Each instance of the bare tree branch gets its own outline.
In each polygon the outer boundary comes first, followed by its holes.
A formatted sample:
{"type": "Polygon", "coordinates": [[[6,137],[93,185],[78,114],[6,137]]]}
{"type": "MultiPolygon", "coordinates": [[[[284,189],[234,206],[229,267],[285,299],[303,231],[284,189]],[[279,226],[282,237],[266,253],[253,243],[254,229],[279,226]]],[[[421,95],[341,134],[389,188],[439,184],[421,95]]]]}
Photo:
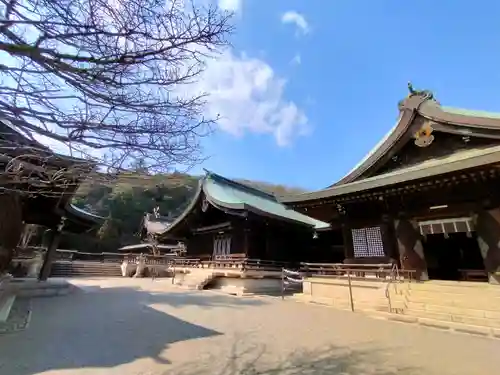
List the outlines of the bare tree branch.
{"type": "Polygon", "coordinates": [[[126,168],[139,157],[145,160],[151,172],[162,171],[177,166],[191,166],[202,160],[200,140],[209,133],[216,118],[204,118],[205,93],[193,91],[188,86],[196,81],[204,70],[207,58],[212,58],[227,44],[226,37],[232,31],[229,14],[220,12],[217,7],[199,7],[193,2],[173,0],[0,0],[0,118],[9,120],[19,132],[29,137],[43,136],[66,145],[72,150],[98,158],[100,162],[115,170],[126,168]]]}

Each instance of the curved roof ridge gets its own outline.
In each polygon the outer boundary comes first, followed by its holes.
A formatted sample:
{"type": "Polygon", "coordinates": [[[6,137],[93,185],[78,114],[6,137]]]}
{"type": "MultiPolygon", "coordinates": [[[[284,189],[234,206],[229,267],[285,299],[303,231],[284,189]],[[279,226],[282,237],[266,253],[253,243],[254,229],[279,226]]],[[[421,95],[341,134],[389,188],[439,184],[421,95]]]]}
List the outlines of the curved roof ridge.
{"type": "Polygon", "coordinates": [[[240,189],[248,191],[252,193],[272,200],[277,201],[276,196],[272,194],[257,188],[225,177],[210,171],[206,169],[204,169],[207,174],[207,177],[212,178],[240,189]]]}
{"type": "Polygon", "coordinates": [[[420,115],[430,120],[438,122],[447,123],[455,125],[473,128],[479,128],[495,130],[500,130],[500,113],[480,110],[470,110],[447,106],[432,105],[429,103],[424,103],[419,110],[420,115]]]}
{"type": "Polygon", "coordinates": [[[437,103],[434,98],[433,94],[427,90],[419,91],[415,91],[409,83],[410,94],[403,100],[399,104],[399,115],[396,123],[384,137],[370,151],[356,166],[337,182],[329,186],[330,187],[352,182],[358,178],[389,152],[399,139],[404,135],[411,124],[414,117],[423,103],[428,102],[437,103]]]}
{"type": "Polygon", "coordinates": [[[353,174],[357,169],[362,167],[366,163],[367,163],[372,156],[383,146],[398,127],[402,116],[401,111],[395,124],[384,136],[357,164],[348,172],[337,182],[327,187],[329,188],[335,186],[339,184],[344,180],[349,178],[349,176],[353,174]]]}
{"type": "Polygon", "coordinates": [[[215,207],[221,209],[235,212],[240,211],[251,211],[259,215],[274,217],[278,219],[305,225],[313,229],[323,230],[329,228],[330,224],[313,218],[303,214],[287,206],[278,200],[276,196],[261,191],[239,183],[214,173],[206,171],[206,175],[200,179],[197,192],[181,215],[174,220],[160,235],[164,235],[175,230],[175,229],[199,203],[202,196],[208,202],[215,207]]]}
{"type": "Polygon", "coordinates": [[[163,232],[159,233],[157,233],[161,235],[166,233],[170,231],[181,223],[188,214],[192,211],[199,199],[203,190],[203,185],[206,178],[206,176],[203,177],[198,180],[198,186],[194,196],[193,197],[190,203],[178,217],[170,223],[170,224],[163,232]]]}

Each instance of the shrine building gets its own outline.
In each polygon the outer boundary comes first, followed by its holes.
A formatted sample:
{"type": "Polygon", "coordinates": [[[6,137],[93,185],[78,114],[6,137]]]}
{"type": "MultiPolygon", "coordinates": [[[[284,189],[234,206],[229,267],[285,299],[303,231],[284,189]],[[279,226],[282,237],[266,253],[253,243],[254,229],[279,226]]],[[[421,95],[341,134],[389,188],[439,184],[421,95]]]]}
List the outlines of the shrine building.
{"type": "Polygon", "coordinates": [[[332,259],[341,256],[345,263],[380,263],[395,262],[403,268],[416,270],[419,279],[470,280],[488,280],[492,283],[499,283],[500,273],[500,114],[466,110],[442,106],[430,91],[416,91],[409,84],[410,94],[399,103],[399,116],[395,126],[351,171],[331,186],[323,190],[280,198],[281,202],[302,213],[331,224],[331,231],[340,234],[329,238],[339,240],[328,244],[332,259]]]}

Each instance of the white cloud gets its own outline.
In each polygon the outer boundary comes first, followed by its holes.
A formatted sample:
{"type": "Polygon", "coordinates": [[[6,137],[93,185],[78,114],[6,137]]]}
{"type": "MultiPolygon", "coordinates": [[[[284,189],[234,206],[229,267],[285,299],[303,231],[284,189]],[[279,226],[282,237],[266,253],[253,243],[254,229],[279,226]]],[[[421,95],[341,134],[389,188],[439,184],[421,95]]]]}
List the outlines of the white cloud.
{"type": "Polygon", "coordinates": [[[307,34],[310,30],[309,25],[304,16],[299,13],[295,11],[288,11],[283,14],[281,19],[282,23],[288,24],[289,23],[295,24],[295,25],[302,34],[307,34]]]}
{"type": "Polygon", "coordinates": [[[218,6],[223,10],[229,11],[232,12],[237,12],[241,10],[242,4],[242,0],[218,0],[218,6]]]}
{"type": "Polygon", "coordinates": [[[285,79],[276,77],[272,68],[265,62],[259,59],[249,57],[244,54],[238,57],[228,50],[216,59],[208,61],[207,68],[202,79],[197,86],[197,90],[208,93],[207,104],[207,114],[211,116],[221,115],[219,126],[221,130],[237,136],[242,136],[246,133],[272,134],[278,145],[283,146],[289,145],[296,137],[307,134],[309,130],[308,119],[302,110],[293,102],[285,99],[284,95],[285,79]]]}
{"type": "Polygon", "coordinates": [[[297,53],[292,59],[290,62],[291,65],[300,65],[301,63],[301,55],[297,53]]]}

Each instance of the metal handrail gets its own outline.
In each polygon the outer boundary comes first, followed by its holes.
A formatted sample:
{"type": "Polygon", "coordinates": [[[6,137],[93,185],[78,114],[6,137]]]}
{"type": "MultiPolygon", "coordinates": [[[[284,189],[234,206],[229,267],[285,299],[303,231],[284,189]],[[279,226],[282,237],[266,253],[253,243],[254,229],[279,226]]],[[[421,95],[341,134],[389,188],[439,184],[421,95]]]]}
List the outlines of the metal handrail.
{"type": "Polygon", "coordinates": [[[358,277],[360,276],[364,278],[366,273],[372,273],[378,278],[386,278],[387,275],[391,275],[392,264],[345,264],[311,263],[301,263],[301,271],[308,276],[331,277],[336,277],[334,278],[350,276],[358,277]]]}
{"type": "Polygon", "coordinates": [[[395,278],[395,276],[399,279],[399,273],[398,268],[396,263],[392,265],[390,277],[385,289],[385,295],[388,301],[389,311],[390,312],[392,312],[392,304],[390,296],[390,292],[389,289],[395,278]]]}
{"type": "MultiPolygon", "coordinates": [[[[392,312],[392,303],[389,290],[391,284],[394,284],[394,289],[397,294],[397,284],[393,282],[397,281],[400,283],[405,283],[407,280],[401,276],[399,268],[395,263],[391,271],[395,277],[391,277],[386,286],[385,291],[385,295],[388,301],[389,312],[392,312]]],[[[407,287],[409,291],[411,283],[413,273],[416,273],[416,270],[402,270],[403,273],[407,274],[408,277],[407,287]]]]}

